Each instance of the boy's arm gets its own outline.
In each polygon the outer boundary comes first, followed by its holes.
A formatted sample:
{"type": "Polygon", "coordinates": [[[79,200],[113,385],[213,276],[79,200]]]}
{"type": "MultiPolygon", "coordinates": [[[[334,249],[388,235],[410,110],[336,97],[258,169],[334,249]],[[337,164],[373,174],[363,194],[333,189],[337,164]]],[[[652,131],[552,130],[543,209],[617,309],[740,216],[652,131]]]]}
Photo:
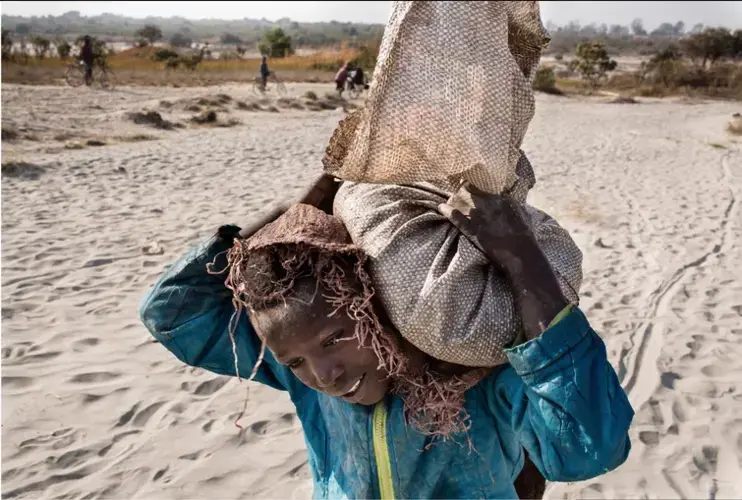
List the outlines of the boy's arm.
{"type": "Polygon", "coordinates": [[[505,423],[505,428],[514,432],[544,476],[551,481],[574,481],[592,478],[614,469],[625,462],[631,447],[628,431],[634,413],[613,369],[607,360],[605,345],[591,327],[582,312],[576,307],[572,307],[567,313],[538,337],[507,351],[511,366],[502,369],[486,388],[489,398],[490,407],[498,421],[505,423]]]}
{"type": "MultiPolygon", "coordinates": [[[[214,261],[213,270],[222,270],[227,268],[226,252],[231,246],[235,237],[248,238],[263,226],[279,217],[289,205],[283,204],[241,229],[236,226],[222,226],[215,235],[189,251],[167,270],[141,302],[139,311],[140,319],[155,338],[184,363],[224,375],[236,375],[237,368],[241,377],[248,378],[259,357],[262,345],[244,311],[236,320],[234,331],[238,363],[236,369],[229,328],[234,311],[231,292],[225,285],[226,274],[214,275],[207,272],[206,265],[214,261]]],[[[293,396],[306,389],[289,369],[277,363],[268,349],[265,349],[263,362],[254,379],[275,388],[288,390],[293,396]]],[[[297,202],[314,205],[326,211],[331,210],[332,201],[339,185],[332,177],[323,174],[317,178],[301,196],[297,202]]]]}
{"type": "Polygon", "coordinates": [[[490,407],[499,422],[504,422],[502,433],[514,432],[544,477],[552,481],[572,481],[588,479],[612,470],[624,462],[630,450],[628,431],[634,413],[613,369],[607,359],[605,345],[591,327],[582,312],[565,299],[555,275],[527,223],[527,216],[520,205],[506,196],[494,196],[470,187],[470,199],[465,204],[455,199],[443,209],[454,223],[480,246],[494,264],[498,265],[509,280],[521,318],[525,342],[506,351],[511,366],[500,370],[485,389],[489,398],[490,407]]]}
{"type": "MultiPolygon", "coordinates": [[[[233,239],[239,229],[234,226],[222,226],[216,234],[192,249],[170,266],[141,302],[139,313],[141,320],[156,340],[183,362],[189,365],[203,368],[218,374],[234,376],[236,372],[233,349],[229,334],[229,327],[234,311],[231,292],[223,283],[227,275],[212,275],[207,272],[206,265],[215,260],[214,270],[226,269],[226,251],[231,247],[233,239]]],[[[262,346],[244,310],[234,327],[239,373],[245,379],[250,375],[258,359],[262,346]]],[[[267,348],[263,362],[256,375],[255,380],[275,388],[292,392],[301,385],[289,370],[276,363],[267,348]]]]}

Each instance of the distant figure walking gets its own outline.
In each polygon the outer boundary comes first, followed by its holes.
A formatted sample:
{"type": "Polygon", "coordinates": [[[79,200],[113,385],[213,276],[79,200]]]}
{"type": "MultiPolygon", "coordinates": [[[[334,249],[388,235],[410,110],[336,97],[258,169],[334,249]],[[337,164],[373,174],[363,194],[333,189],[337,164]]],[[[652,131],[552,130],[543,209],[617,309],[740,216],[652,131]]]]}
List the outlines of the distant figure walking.
{"type": "Polygon", "coordinates": [[[93,68],[95,57],[91,36],[85,35],[83,39],[83,44],[81,49],[80,58],[85,66],[85,85],[90,86],[93,80],[93,68]]]}
{"type": "Polygon", "coordinates": [[[345,62],[344,64],[336,74],[335,79],[336,89],[340,97],[342,97],[342,94],[345,88],[345,85],[349,75],[350,67],[350,62],[345,62]]]}

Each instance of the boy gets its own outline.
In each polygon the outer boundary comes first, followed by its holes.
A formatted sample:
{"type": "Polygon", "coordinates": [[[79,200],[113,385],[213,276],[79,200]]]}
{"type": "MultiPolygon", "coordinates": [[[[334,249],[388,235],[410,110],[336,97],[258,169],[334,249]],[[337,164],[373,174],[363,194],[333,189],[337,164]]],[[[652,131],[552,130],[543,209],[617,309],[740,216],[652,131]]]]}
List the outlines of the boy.
{"type": "Polygon", "coordinates": [[[254,373],[254,380],[289,393],[303,425],[317,498],[516,498],[514,483],[525,462],[524,447],[540,472],[551,481],[576,481],[598,476],[621,465],[631,449],[627,432],[634,413],[606,357],[605,346],[578,308],[568,305],[518,206],[504,198],[473,191],[474,209],[466,215],[450,206],[440,207],[457,227],[479,244],[510,280],[528,341],[507,351],[510,365],[484,370],[448,365],[429,358],[399,337],[373,299],[373,288],[365,272],[363,252],[353,246],[339,221],[311,204],[327,210],[333,190],[325,177],[303,200],[267,226],[240,231],[234,226],[222,226],[216,235],[187,254],[166,272],[142,304],[140,317],[155,338],[183,362],[225,375],[254,373]],[[441,386],[446,396],[432,405],[421,379],[441,386]],[[234,302],[239,308],[233,325],[234,302]],[[226,282],[220,270],[229,270],[226,282]]]}

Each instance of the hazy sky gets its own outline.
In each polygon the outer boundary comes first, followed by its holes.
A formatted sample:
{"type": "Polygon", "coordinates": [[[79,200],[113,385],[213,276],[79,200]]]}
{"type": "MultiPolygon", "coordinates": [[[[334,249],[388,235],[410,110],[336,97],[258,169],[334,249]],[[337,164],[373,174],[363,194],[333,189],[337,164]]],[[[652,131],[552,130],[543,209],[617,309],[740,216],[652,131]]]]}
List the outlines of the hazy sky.
{"type": "MultiPolygon", "coordinates": [[[[95,15],[107,12],[135,17],[158,16],[168,17],[176,15],[191,19],[212,18],[222,19],[265,18],[271,20],[287,17],[297,21],[343,21],[385,23],[389,10],[390,1],[237,1],[233,2],[205,1],[192,2],[130,1],[3,1],[0,5],[1,13],[17,15],[58,15],[75,9],[85,15],[95,15]]],[[[652,29],[664,21],[683,21],[689,27],[699,22],[708,25],[721,25],[733,28],[742,28],[742,1],[719,1],[711,2],[689,1],[541,1],[541,9],[543,22],[552,21],[560,25],[575,20],[585,25],[591,22],[628,25],[635,17],[643,18],[646,28],[652,29]]]]}

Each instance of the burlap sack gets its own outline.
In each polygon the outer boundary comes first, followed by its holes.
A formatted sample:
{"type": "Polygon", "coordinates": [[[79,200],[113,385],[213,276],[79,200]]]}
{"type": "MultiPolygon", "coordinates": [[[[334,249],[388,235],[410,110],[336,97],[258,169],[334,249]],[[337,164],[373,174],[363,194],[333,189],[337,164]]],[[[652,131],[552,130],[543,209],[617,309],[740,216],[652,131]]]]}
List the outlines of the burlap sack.
{"type": "MultiPolygon", "coordinates": [[[[376,291],[390,319],[403,337],[428,355],[444,361],[474,367],[496,366],[508,362],[502,349],[525,341],[519,315],[507,280],[479,249],[438,212],[438,205],[448,200],[448,193],[424,184],[410,186],[344,182],[334,201],[334,214],[343,221],[354,243],[368,254],[369,271],[376,291]]],[[[582,253],[565,229],[545,213],[526,204],[531,226],[539,244],[554,270],[562,290],[568,300],[576,304],[582,280],[582,253]]],[[[510,194],[523,203],[533,182],[530,165],[524,155],[518,165],[519,180],[510,194]]]]}
{"type": "Polygon", "coordinates": [[[344,179],[361,182],[392,183],[430,182],[438,186],[454,189],[462,178],[485,191],[499,193],[512,185],[520,146],[534,112],[534,100],[530,85],[543,48],[549,40],[540,20],[538,1],[395,1],[386,27],[365,107],[356,123],[346,125],[357,128],[340,161],[325,162],[326,171],[344,179]]]}
{"type": "MultiPolygon", "coordinates": [[[[336,195],[334,211],[346,226],[354,243],[367,253],[375,289],[390,318],[404,338],[434,358],[472,367],[496,366],[507,361],[502,349],[523,340],[521,323],[506,279],[478,248],[437,211],[465,179],[486,192],[508,193],[523,204],[535,181],[530,163],[519,148],[535,109],[531,81],[547,38],[540,20],[538,2],[440,2],[394,1],[365,109],[346,118],[335,131],[323,161],[325,171],[347,181],[336,195]]],[[[545,213],[527,205],[530,222],[539,243],[557,275],[562,290],[570,301],[577,301],[582,278],[582,254],[567,232],[545,213]]]]}

